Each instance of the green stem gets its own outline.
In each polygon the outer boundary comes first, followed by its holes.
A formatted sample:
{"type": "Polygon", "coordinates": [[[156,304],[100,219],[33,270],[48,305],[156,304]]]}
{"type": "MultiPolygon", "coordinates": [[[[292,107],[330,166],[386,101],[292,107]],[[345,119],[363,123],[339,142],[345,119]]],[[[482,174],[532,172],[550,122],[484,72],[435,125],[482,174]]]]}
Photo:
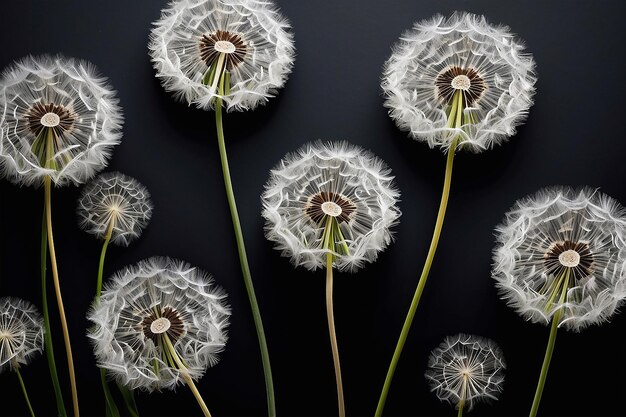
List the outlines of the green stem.
{"type": "Polygon", "coordinates": [[[462,417],[463,413],[464,405],[464,401],[462,401],[459,403],[459,407],[457,417],[462,417]]]}
{"type": "MultiPolygon", "coordinates": [[[[440,204],[435,227],[426,260],[415,292],[398,340],[385,380],[377,406],[375,417],[381,417],[393,378],[409,332],[418,306],[433,262],[443,225],[447,207],[451,186],[451,182],[454,158],[456,150],[461,138],[457,136],[452,142],[448,151],[444,182],[440,204]]],[[[462,95],[458,93],[453,96],[449,118],[448,126],[460,127],[463,114],[462,95]]]]}
{"type": "Polygon", "coordinates": [[[15,369],[17,375],[23,392],[24,397],[26,401],[31,417],[35,417],[35,413],[34,412],[31,404],[29,398],[23,379],[19,370],[19,367],[16,366],[15,369]]]}
{"type": "MultiPolygon", "coordinates": [[[[554,315],[552,320],[551,329],[543,363],[533,402],[529,416],[532,417],[536,417],[539,407],[543,392],[555,345],[558,327],[563,315],[563,308],[560,308],[554,315]]],[[[571,269],[567,267],[565,274],[565,283],[562,288],[559,303],[562,305],[566,299],[571,271],[571,269]]]]}
{"type": "Polygon", "coordinates": [[[345,417],[345,405],[343,388],[341,371],[339,353],[334,321],[333,296],[333,254],[329,252],[326,255],[326,302],[327,316],[333,361],[335,371],[338,403],[338,410],[339,417],[345,417]]]}
{"type": "MultiPolygon", "coordinates": [[[[219,149],[225,187],[234,229],[238,251],[244,282],[247,292],[257,333],[265,379],[268,410],[268,417],[276,417],[276,411],[272,373],[268,349],[264,330],[260,312],[256,297],[246,253],[245,245],[234,194],[230,173],[224,138],[222,115],[222,100],[216,97],[215,108],[215,114],[219,149]]],[[[224,77],[220,77],[219,92],[221,96],[224,92],[224,77]]]]}
{"type": "Polygon", "coordinates": [[[41,264],[42,305],[44,326],[44,345],[54,392],[56,397],[57,413],[59,417],[67,417],[67,412],[65,406],[58,376],[54,353],[48,305],[47,292],[47,262],[48,242],[45,205],[42,219],[41,250],[40,260],[41,264]]]}

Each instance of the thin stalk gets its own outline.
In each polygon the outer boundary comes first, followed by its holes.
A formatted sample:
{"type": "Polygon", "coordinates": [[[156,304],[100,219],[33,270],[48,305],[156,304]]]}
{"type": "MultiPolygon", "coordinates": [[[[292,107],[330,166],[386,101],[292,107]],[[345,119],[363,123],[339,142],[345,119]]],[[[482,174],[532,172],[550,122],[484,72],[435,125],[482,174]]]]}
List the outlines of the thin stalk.
{"type": "Polygon", "coordinates": [[[19,370],[19,367],[15,367],[15,370],[21,386],[25,400],[27,404],[31,417],[35,417],[35,413],[34,412],[31,404],[29,398],[23,379],[19,370]]]}
{"type": "MultiPolygon", "coordinates": [[[[216,97],[215,108],[215,113],[219,150],[225,187],[234,229],[242,272],[245,285],[251,308],[258,339],[264,373],[268,410],[268,417],[276,417],[276,412],[275,399],[271,366],[269,354],[264,330],[259,307],[256,297],[246,253],[245,244],[235,199],[230,173],[224,138],[222,115],[222,100],[216,97]]],[[[221,80],[219,84],[219,94],[223,96],[224,90],[224,77],[216,74],[221,80]]]]}
{"type": "Polygon", "coordinates": [[[337,390],[339,417],[345,417],[345,408],[343,388],[339,354],[334,321],[333,302],[333,257],[332,253],[326,253],[326,304],[328,325],[335,372],[337,390]]]}
{"type": "Polygon", "coordinates": [[[457,417],[462,417],[463,413],[464,405],[464,401],[462,401],[459,403],[459,407],[457,417]]]}
{"type": "Polygon", "coordinates": [[[163,333],[163,339],[165,343],[166,347],[166,352],[169,351],[169,355],[174,361],[187,385],[191,390],[199,405],[202,410],[205,417],[212,417],[206,405],[193,380],[189,374],[185,365],[179,357],[167,333],[163,333]]]}
{"type": "Polygon", "coordinates": [[[52,186],[50,177],[46,176],[44,180],[47,233],[50,258],[51,263],[54,287],[59,311],[59,317],[61,322],[67,358],[73,405],[74,417],[79,417],[80,414],[79,409],[76,383],[73,359],[68,327],[61,293],[53,234],[52,226],[51,203],[51,194],[52,186]]]}
{"type": "Polygon", "coordinates": [[[48,243],[45,207],[42,222],[41,245],[41,251],[40,260],[41,266],[42,304],[44,327],[44,348],[47,359],[54,392],[56,397],[57,413],[59,417],[67,417],[67,413],[65,407],[57,371],[54,353],[51,328],[49,314],[47,296],[47,261],[48,243]]]}
{"type": "MultiPolygon", "coordinates": [[[[393,378],[409,332],[427,280],[434,258],[443,226],[445,216],[450,192],[454,158],[460,139],[461,138],[457,136],[452,142],[448,152],[442,194],[436,222],[428,253],[420,278],[404,323],[389,367],[378,403],[375,415],[377,417],[381,417],[393,378]]],[[[456,93],[453,98],[448,123],[448,127],[454,127],[459,128],[462,123],[463,111],[462,96],[460,93],[456,93]]]]}
{"type": "Polygon", "coordinates": [[[99,265],[97,281],[96,294],[95,300],[98,302],[100,298],[102,289],[103,279],[103,274],[104,264],[107,250],[111,239],[113,228],[115,224],[115,218],[113,217],[109,223],[105,235],[105,239],[102,247],[99,265]]]}
{"type": "MultiPolygon", "coordinates": [[[[536,417],[538,411],[547,377],[555,345],[558,327],[563,314],[563,308],[560,308],[554,315],[552,320],[551,329],[542,367],[529,417],[536,417]]],[[[567,268],[565,274],[565,284],[563,285],[559,302],[561,305],[565,301],[569,284],[570,272],[570,268],[567,268]]]]}

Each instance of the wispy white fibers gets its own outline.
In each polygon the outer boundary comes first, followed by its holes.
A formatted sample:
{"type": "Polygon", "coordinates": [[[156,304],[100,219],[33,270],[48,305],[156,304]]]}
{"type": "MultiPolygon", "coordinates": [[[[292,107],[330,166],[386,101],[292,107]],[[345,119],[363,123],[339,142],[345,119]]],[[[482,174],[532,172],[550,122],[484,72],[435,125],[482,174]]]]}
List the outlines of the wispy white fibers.
{"type": "Polygon", "coordinates": [[[196,381],[204,374],[205,370],[218,362],[218,353],[224,349],[227,338],[226,332],[230,311],[226,303],[226,293],[214,286],[208,274],[186,263],[168,258],[151,258],[126,268],[114,275],[88,315],[94,326],[89,332],[99,366],[120,383],[129,388],[150,391],[173,388],[185,378],[184,372],[196,381]],[[175,352],[185,365],[185,369],[175,366],[165,341],[165,335],[172,341],[175,352]]]}
{"type": "Polygon", "coordinates": [[[428,369],[425,375],[430,385],[431,391],[435,393],[440,400],[451,404],[458,408],[464,408],[471,410],[477,402],[492,400],[496,400],[503,391],[505,363],[503,355],[499,347],[491,340],[471,335],[460,334],[447,338],[430,354],[428,369]]]}
{"type": "Polygon", "coordinates": [[[109,228],[111,228],[111,242],[123,246],[128,246],[130,242],[139,237],[151,218],[153,207],[148,190],[138,180],[117,172],[109,172],[100,175],[90,182],[83,190],[78,202],[77,212],[81,228],[101,239],[105,239],[109,228]]]}
{"type": "Polygon", "coordinates": [[[314,269],[324,267],[329,249],[324,248],[324,234],[328,208],[339,209],[335,214],[343,239],[336,242],[338,247],[347,244],[347,251],[333,252],[334,265],[341,270],[355,271],[366,263],[373,262],[392,240],[391,228],[396,224],[401,213],[398,207],[399,193],[394,183],[390,170],[383,161],[371,153],[346,142],[319,142],[303,146],[297,151],[287,155],[271,172],[262,197],[266,236],[284,256],[290,257],[294,265],[314,269]]]}
{"type": "Polygon", "coordinates": [[[285,82],[291,70],[295,57],[295,49],[289,23],[271,1],[247,0],[174,0],[163,11],[160,19],[154,23],[149,46],[151,58],[158,77],[166,90],[173,93],[177,99],[203,109],[214,109],[215,98],[219,97],[228,111],[250,110],[268,101],[285,82]],[[229,73],[230,89],[224,94],[219,94],[217,83],[208,85],[205,81],[211,66],[219,58],[220,52],[226,55],[226,69],[229,73]]]}
{"type": "Polygon", "coordinates": [[[43,351],[43,338],[44,334],[43,321],[37,309],[29,302],[19,299],[11,297],[0,298],[0,373],[7,369],[10,370],[16,370],[19,366],[26,365],[31,361],[33,357],[39,354],[43,351]]]}
{"type": "Polygon", "coordinates": [[[614,199],[596,190],[555,187],[542,190],[535,194],[519,200],[507,214],[503,222],[496,229],[497,243],[494,253],[493,275],[502,298],[524,318],[533,322],[547,324],[560,311],[560,326],[570,330],[578,331],[592,324],[600,324],[610,319],[626,297],[626,210],[614,199]]]}
{"type": "Polygon", "coordinates": [[[486,150],[514,135],[517,126],[524,121],[532,104],[536,81],[535,64],[530,54],[526,52],[522,42],[515,37],[506,26],[495,26],[488,23],[484,16],[461,12],[457,12],[446,18],[440,15],[415,23],[412,29],[403,34],[385,65],[381,83],[386,99],[384,104],[400,129],[408,131],[412,138],[426,142],[431,148],[438,147],[447,151],[456,138],[460,137],[460,148],[478,152],[486,150]],[[464,94],[463,114],[464,122],[458,127],[449,125],[450,104],[453,93],[461,89],[464,94]]]}
{"type": "Polygon", "coordinates": [[[100,76],[93,64],[77,59],[45,55],[37,57],[29,56],[15,62],[4,71],[0,84],[0,175],[19,185],[42,185],[45,176],[49,176],[56,185],[77,184],[83,183],[105,167],[114,146],[118,144],[121,136],[122,114],[115,92],[104,77],[100,76]]]}

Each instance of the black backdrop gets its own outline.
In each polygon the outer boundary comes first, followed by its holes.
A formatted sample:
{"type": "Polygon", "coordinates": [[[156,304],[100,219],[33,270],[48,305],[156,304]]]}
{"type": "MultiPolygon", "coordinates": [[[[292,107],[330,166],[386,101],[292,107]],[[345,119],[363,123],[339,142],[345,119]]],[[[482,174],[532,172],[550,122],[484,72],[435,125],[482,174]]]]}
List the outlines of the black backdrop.
{"type": "MultiPolygon", "coordinates": [[[[501,345],[508,361],[507,382],[500,402],[478,408],[477,415],[524,415],[529,410],[548,335],[547,327],[526,323],[498,299],[490,274],[493,228],[516,199],[550,184],[591,185],[626,203],[623,123],[625,111],[624,2],[547,1],[311,1],[281,0],[278,5],[293,24],[298,55],[293,75],[277,98],[255,112],[227,115],[225,122],[233,179],[273,364],[279,415],[332,415],[336,413],[334,378],[325,317],[323,274],[294,269],[263,237],[259,197],[269,170],[286,153],[313,139],[344,139],[370,149],[390,164],[401,190],[403,214],[395,242],[379,259],[356,275],[338,274],[335,293],[336,319],[349,415],[373,415],[381,385],[428,247],[440,196],[445,159],[441,152],[411,140],[394,126],[382,105],[379,84],[381,68],[398,36],[416,20],[459,9],[485,14],[493,23],[504,22],[526,41],[538,64],[537,99],[527,122],[509,143],[479,155],[460,154],[456,163],[448,216],[431,276],[388,399],[386,415],[451,415],[455,412],[429,393],[423,375],[428,353],[444,336],[461,331],[491,337],[501,345]]],[[[233,311],[229,342],[220,363],[206,374],[199,386],[214,416],[261,416],[266,412],[263,379],[255,332],[240,272],[221,175],[212,114],[175,103],[154,78],[146,47],[151,22],[158,18],[165,1],[3,1],[0,19],[0,67],[27,54],[60,53],[93,61],[118,91],[125,114],[124,136],[108,167],[140,179],[153,194],[154,218],[141,239],[126,249],[110,248],[105,275],[153,254],[177,257],[208,270],[228,292],[233,311]]],[[[626,314],[601,327],[593,327],[580,334],[560,333],[541,409],[542,416],[622,415],[626,368],[624,332],[626,314]]],[[[94,291],[100,243],[77,228],[75,215],[76,187],[67,187],[54,192],[54,221],[62,284],[74,347],[83,415],[102,415],[103,403],[84,318],[94,291]]],[[[29,188],[20,189],[4,181],[0,182],[0,294],[23,297],[40,305],[38,250],[43,191],[29,188]]],[[[184,386],[176,392],[137,395],[143,416],[199,415],[196,402],[184,386]]],[[[53,415],[55,408],[45,359],[39,358],[22,370],[39,415],[53,415]]],[[[15,375],[0,374],[0,415],[23,415],[25,410],[15,375]]],[[[59,369],[65,364],[58,323],[55,319],[59,369]]]]}

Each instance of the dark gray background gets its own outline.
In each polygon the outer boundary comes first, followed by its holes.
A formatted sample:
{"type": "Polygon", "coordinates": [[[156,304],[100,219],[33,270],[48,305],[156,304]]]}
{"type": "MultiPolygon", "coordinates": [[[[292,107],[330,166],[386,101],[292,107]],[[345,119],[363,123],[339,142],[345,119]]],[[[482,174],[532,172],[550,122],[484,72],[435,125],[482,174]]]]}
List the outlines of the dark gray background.
{"type": "MultiPolygon", "coordinates": [[[[481,405],[473,415],[525,415],[530,407],[549,332],[546,327],[525,322],[499,300],[490,277],[493,228],[516,199],[551,184],[587,185],[596,187],[626,203],[623,122],[626,111],[623,19],[626,9],[622,1],[382,1],[378,0],[320,1],[280,0],[279,5],[293,24],[298,52],[295,69],[285,89],[262,110],[226,116],[225,126],[233,178],[253,275],[266,328],[275,379],[279,415],[332,415],[336,413],[335,387],[325,316],[323,274],[294,268],[264,239],[259,198],[269,170],[284,154],[313,139],[344,139],[372,150],[391,165],[402,193],[402,216],[395,243],[376,262],[355,275],[337,274],[335,295],[336,319],[349,415],[372,415],[389,361],[425,257],[439,201],[445,160],[441,152],[409,139],[393,125],[382,105],[379,84],[380,71],[394,41],[416,20],[459,9],[485,14],[493,23],[504,22],[526,41],[538,64],[537,96],[528,121],[509,143],[481,155],[461,154],[457,158],[448,215],[436,260],[388,400],[386,415],[451,415],[455,412],[429,393],[423,375],[429,351],[447,335],[463,331],[491,337],[501,345],[508,361],[507,382],[501,400],[491,406],[481,405]]],[[[141,239],[126,249],[110,248],[105,275],[153,254],[177,257],[208,270],[229,294],[233,312],[229,342],[220,364],[208,371],[199,386],[214,416],[261,416],[266,412],[263,380],[255,333],[240,271],[221,175],[212,113],[199,111],[174,102],[154,78],[146,47],[151,22],[158,18],[165,1],[3,1],[0,19],[0,68],[27,54],[60,53],[93,61],[118,91],[126,118],[123,141],[114,154],[109,167],[140,179],[154,195],[154,218],[141,239]]],[[[623,314],[608,324],[576,334],[560,333],[540,412],[543,416],[622,415],[626,368],[623,314]]],[[[103,415],[98,374],[85,333],[85,315],[94,291],[100,242],[77,229],[74,210],[79,188],[69,187],[54,192],[54,224],[62,285],[78,369],[79,392],[83,415],[103,415]]],[[[38,250],[43,191],[19,188],[0,182],[0,294],[23,297],[40,305],[38,250]]],[[[138,394],[141,415],[199,415],[199,409],[188,389],[180,386],[178,393],[138,394]]],[[[41,357],[22,370],[39,416],[55,413],[46,361],[41,357]]],[[[15,375],[0,374],[1,415],[24,415],[25,410],[15,375]]],[[[65,363],[58,322],[54,320],[58,366],[62,371],[65,363]]]]}

